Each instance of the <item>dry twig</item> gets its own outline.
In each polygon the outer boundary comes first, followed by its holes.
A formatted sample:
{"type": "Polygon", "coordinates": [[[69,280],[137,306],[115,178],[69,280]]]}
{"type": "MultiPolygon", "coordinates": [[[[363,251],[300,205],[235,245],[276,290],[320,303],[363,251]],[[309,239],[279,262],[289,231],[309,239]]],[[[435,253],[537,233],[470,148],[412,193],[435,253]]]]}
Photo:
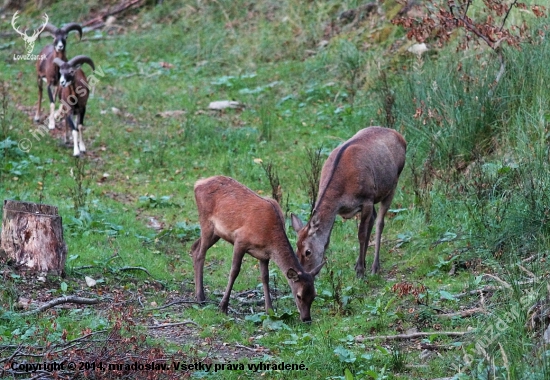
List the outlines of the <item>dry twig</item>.
{"type": "Polygon", "coordinates": [[[493,279],[503,285],[505,288],[510,289],[511,287],[511,285],[506,282],[498,277],[494,275],[485,273],[486,274],[483,274],[484,277],[488,277],[493,279]]]}
{"type": "Polygon", "coordinates": [[[35,314],[40,313],[46,310],[61,304],[70,303],[89,305],[93,305],[102,302],[102,300],[98,299],[85,298],[74,296],[63,296],[65,297],[60,297],[48,302],[37,309],[22,313],[21,314],[22,316],[26,316],[35,314]]]}
{"type": "Polygon", "coordinates": [[[197,327],[199,326],[198,324],[192,321],[182,321],[184,322],[170,323],[159,325],[153,325],[145,326],[149,329],[155,329],[169,327],[174,327],[184,325],[191,324],[197,327]]]}
{"type": "Polygon", "coordinates": [[[516,265],[525,272],[532,278],[536,278],[536,275],[532,272],[527,269],[523,266],[519,264],[516,265]]]}
{"type": "Polygon", "coordinates": [[[235,344],[235,347],[238,348],[245,349],[252,352],[256,352],[259,350],[252,348],[242,345],[238,344],[235,344]]]}
{"type": "MultiPolygon", "coordinates": [[[[510,288],[512,287],[508,284],[504,282],[507,286],[498,286],[488,285],[481,288],[461,293],[453,296],[458,299],[466,296],[480,294],[482,298],[483,297],[483,293],[493,292],[494,291],[501,290],[504,288],[510,288]]],[[[532,284],[535,280],[529,280],[527,281],[517,282],[516,285],[528,285],[532,284]]],[[[496,281],[503,281],[491,275],[485,275],[496,279],[498,280],[496,281]]]]}

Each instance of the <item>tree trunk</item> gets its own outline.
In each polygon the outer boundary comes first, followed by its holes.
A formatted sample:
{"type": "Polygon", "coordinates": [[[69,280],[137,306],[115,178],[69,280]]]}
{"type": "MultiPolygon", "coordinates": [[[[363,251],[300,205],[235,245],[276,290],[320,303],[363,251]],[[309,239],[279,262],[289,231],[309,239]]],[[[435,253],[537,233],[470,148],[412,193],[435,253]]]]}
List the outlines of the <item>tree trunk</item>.
{"type": "Polygon", "coordinates": [[[3,211],[2,229],[0,237],[0,256],[14,262],[19,267],[26,270],[44,273],[64,274],[64,269],[67,252],[66,245],[63,238],[62,219],[58,214],[57,207],[48,205],[5,200],[3,211]]]}

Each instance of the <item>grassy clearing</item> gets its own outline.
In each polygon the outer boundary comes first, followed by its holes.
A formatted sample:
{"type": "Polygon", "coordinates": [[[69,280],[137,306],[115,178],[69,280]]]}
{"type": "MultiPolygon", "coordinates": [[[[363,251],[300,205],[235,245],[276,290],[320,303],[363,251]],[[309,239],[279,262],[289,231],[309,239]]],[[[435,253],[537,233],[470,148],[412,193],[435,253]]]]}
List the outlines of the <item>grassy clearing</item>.
{"type": "MultiPolygon", "coordinates": [[[[147,336],[147,347],[160,347],[178,359],[241,363],[305,363],[308,378],[429,379],[444,377],[542,379],[548,377],[547,349],[542,338],[545,322],[548,231],[548,109],[549,51],[547,30],[520,51],[506,50],[507,72],[490,97],[489,91],[499,65],[490,52],[481,49],[458,53],[450,48],[418,58],[405,54],[404,33],[381,17],[397,11],[395,2],[384,2],[378,14],[351,25],[336,20],[341,11],[359,6],[359,2],[217,2],[181,4],[172,0],[150,5],[116,20],[116,32],[90,32],[82,43],[70,36],[69,55],[88,54],[103,72],[89,101],[84,135],[89,153],[76,161],[55,135],[33,138],[32,106],[36,101],[34,65],[10,58],[24,49],[24,42],[16,37],[0,40],[7,54],[0,62],[2,88],[0,194],[4,198],[57,205],[63,218],[69,254],[66,278],[48,278],[44,284],[2,265],[0,344],[3,358],[14,353],[9,345],[44,346],[121,325],[128,336],[147,336]],[[216,311],[230,268],[232,247],[221,241],[208,251],[205,276],[208,305],[180,304],[163,310],[156,307],[182,299],[192,301],[194,289],[190,244],[200,234],[192,187],[197,178],[220,174],[231,176],[263,195],[271,195],[270,183],[258,160],[272,164],[280,179],[284,210],[308,218],[310,208],[303,180],[309,149],[321,148],[322,158],[358,130],[370,125],[386,125],[390,120],[409,142],[407,164],[386,223],[381,254],[382,274],[357,280],[353,268],[358,251],[357,220],[335,222],[326,266],[317,282],[312,325],[300,324],[286,280],[275,265],[270,266],[277,313],[268,317],[259,306],[232,299],[228,317],[216,311]],[[34,317],[20,316],[21,297],[39,303],[63,294],[105,297],[109,305],[52,310],[34,317]],[[363,337],[405,333],[416,331],[478,331],[458,339],[442,336],[402,341],[366,341],[363,337]],[[163,335],[147,333],[146,325],[191,320],[197,323],[163,335]],[[228,99],[244,103],[243,110],[208,111],[210,101],[228,99]],[[478,307],[486,312],[465,318],[439,316],[478,307]],[[33,143],[28,153],[16,146],[25,137],[33,143]],[[84,275],[98,280],[97,288],[87,289],[84,275]],[[160,112],[182,110],[182,114],[163,117],[160,112]],[[488,292],[457,295],[493,286],[488,292]],[[239,346],[262,348],[253,353],[239,346]]],[[[77,5],[61,1],[47,7],[51,22],[85,21],[99,6],[99,2],[77,5]]],[[[192,371],[193,377],[236,378],[304,378],[304,371],[254,371],[236,369],[214,374],[192,371]]],[[[260,291],[258,262],[248,256],[232,292],[260,291]]],[[[30,7],[21,18],[30,25],[43,13],[30,7]]],[[[12,30],[7,16],[0,22],[1,33],[12,30]]],[[[288,226],[289,239],[295,245],[295,235],[288,226]]]]}

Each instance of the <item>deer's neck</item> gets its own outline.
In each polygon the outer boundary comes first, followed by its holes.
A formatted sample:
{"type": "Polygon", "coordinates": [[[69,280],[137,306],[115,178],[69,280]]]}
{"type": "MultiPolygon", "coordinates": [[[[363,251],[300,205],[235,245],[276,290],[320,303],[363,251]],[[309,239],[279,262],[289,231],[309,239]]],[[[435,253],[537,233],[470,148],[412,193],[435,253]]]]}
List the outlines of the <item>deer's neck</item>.
{"type": "Polygon", "coordinates": [[[292,247],[285,235],[285,239],[281,239],[275,249],[271,254],[271,259],[281,270],[285,274],[287,273],[288,269],[292,268],[298,271],[302,271],[302,268],[292,247]]]}

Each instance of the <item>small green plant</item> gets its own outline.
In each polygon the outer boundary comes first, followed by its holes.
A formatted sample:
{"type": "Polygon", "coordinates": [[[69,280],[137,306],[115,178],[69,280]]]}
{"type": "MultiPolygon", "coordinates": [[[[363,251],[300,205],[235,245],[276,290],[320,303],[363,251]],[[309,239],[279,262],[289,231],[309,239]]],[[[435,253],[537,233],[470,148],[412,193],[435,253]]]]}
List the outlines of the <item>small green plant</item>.
{"type": "Polygon", "coordinates": [[[11,109],[10,103],[12,102],[9,85],[7,81],[1,80],[0,83],[0,155],[1,159],[0,166],[0,184],[3,184],[7,176],[22,176],[26,171],[29,161],[24,159],[25,154],[21,150],[17,141],[10,137],[8,133],[10,126],[14,119],[15,114],[11,109]]]}
{"type": "Polygon", "coordinates": [[[248,316],[245,317],[245,320],[256,323],[262,323],[263,328],[268,331],[275,331],[284,330],[291,331],[291,329],[286,322],[291,320],[296,317],[297,313],[293,312],[289,313],[288,312],[284,312],[280,314],[276,313],[271,309],[268,313],[260,313],[248,316]]]}
{"type": "Polygon", "coordinates": [[[174,238],[180,241],[184,242],[193,241],[197,239],[200,235],[200,225],[196,224],[189,224],[186,222],[177,222],[173,227],[164,229],[160,231],[155,235],[154,240],[161,240],[170,238],[174,238]]]}
{"type": "Polygon", "coordinates": [[[109,214],[108,212],[99,211],[93,214],[88,213],[85,209],[80,209],[77,217],[71,217],[67,223],[65,223],[65,227],[70,235],[76,237],[86,237],[94,234],[103,235],[110,237],[115,237],[124,230],[124,226],[108,221],[107,218],[109,214]]]}
{"type": "Polygon", "coordinates": [[[260,139],[268,142],[272,140],[273,130],[275,126],[277,118],[274,110],[270,106],[266,104],[262,104],[258,110],[258,114],[260,121],[260,139]]]}
{"type": "Polygon", "coordinates": [[[354,363],[357,359],[356,355],[350,350],[347,349],[341,346],[339,346],[334,349],[334,352],[337,357],[339,361],[346,363],[354,363]]]}
{"type": "Polygon", "coordinates": [[[282,199],[283,197],[280,182],[279,176],[277,171],[274,167],[271,161],[266,164],[262,160],[261,165],[269,181],[271,189],[271,197],[275,200],[282,206],[282,199]]]}
{"type": "Polygon", "coordinates": [[[352,105],[354,104],[356,95],[360,87],[364,81],[364,67],[367,56],[358,50],[355,44],[347,40],[341,40],[337,48],[338,50],[338,67],[341,75],[345,81],[350,103],[352,105]]]}
{"type": "Polygon", "coordinates": [[[394,91],[390,87],[388,80],[387,75],[385,71],[381,71],[380,78],[380,96],[382,97],[381,101],[383,108],[385,119],[385,126],[389,128],[395,129],[396,119],[394,112],[395,100],[396,102],[394,91]]]}
{"type": "Polygon", "coordinates": [[[324,162],[322,157],[323,149],[320,145],[317,149],[306,148],[306,153],[307,167],[303,168],[303,175],[301,178],[301,182],[302,188],[306,190],[310,207],[310,216],[314,209],[316,200],[317,200],[319,189],[319,182],[320,180],[322,167],[324,162]]]}
{"type": "Polygon", "coordinates": [[[396,372],[401,372],[405,369],[406,363],[406,356],[400,348],[396,345],[395,344],[391,351],[390,362],[389,368],[393,371],[396,372]]]}
{"type": "Polygon", "coordinates": [[[329,272],[329,278],[330,290],[323,290],[321,295],[325,298],[332,299],[334,307],[337,313],[344,315],[349,312],[349,304],[352,298],[351,293],[353,289],[351,285],[344,287],[344,282],[342,270],[335,271],[331,269],[329,272]]]}
{"type": "Polygon", "coordinates": [[[70,169],[70,175],[74,182],[71,188],[69,186],[69,194],[73,201],[73,209],[75,218],[78,218],[80,212],[86,208],[86,204],[87,198],[90,192],[91,176],[88,170],[88,159],[85,157],[75,157],[73,160],[73,165],[70,169]]]}
{"type": "Polygon", "coordinates": [[[141,207],[153,209],[158,208],[163,208],[179,206],[177,204],[170,201],[171,196],[162,196],[157,198],[155,195],[145,195],[139,197],[139,203],[141,207]]]}

